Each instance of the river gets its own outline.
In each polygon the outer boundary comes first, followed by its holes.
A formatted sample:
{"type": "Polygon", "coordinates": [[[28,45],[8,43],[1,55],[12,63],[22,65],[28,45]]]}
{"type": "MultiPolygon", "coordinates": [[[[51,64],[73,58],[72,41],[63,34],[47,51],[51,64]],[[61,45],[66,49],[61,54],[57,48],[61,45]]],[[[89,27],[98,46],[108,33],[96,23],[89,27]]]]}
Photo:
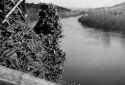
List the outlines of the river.
{"type": "Polygon", "coordinates": [[[119,33],[107,32],[99,31],[93,28],[89,28],[81,25],[78,21],[78,18],[80,17],[73,17],[69,18],[65,18],[61,19],[62,26],[64,38],[61,40],[62,42],[61,44],[67,55],[66,56],[67,59],[66,66],[64,74],[64,80],[67,82],[71,83],[75,82],[76,84],[83,85],[125,85],[125,35],[119,33]]]}

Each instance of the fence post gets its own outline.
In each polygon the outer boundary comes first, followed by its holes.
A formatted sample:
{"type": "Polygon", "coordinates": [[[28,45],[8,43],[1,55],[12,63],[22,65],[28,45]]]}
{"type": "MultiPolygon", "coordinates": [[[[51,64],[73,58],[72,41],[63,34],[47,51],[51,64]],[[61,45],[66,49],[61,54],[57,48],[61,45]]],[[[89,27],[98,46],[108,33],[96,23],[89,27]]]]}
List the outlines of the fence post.
{"type": "Polygon", "coordinates": [[[15,21],[23,21],[24,23],[25,19],[25,0],[1,0],[0,3],[1,1],[0,6],[0,16],[1,14],[0,18],[0,22],[1,20],[0,24],[4,24],[7,23],[7,25],[13,24],[15,21]],[[2,17],[3,16],[5,17],[2,17]]]}

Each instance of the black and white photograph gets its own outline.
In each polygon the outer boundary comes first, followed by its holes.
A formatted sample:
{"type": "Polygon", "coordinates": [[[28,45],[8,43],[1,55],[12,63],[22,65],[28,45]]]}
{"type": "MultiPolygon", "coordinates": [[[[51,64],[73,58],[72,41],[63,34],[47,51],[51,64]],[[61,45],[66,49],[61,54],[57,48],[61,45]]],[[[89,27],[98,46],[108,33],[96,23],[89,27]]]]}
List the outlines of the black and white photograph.
{"type": "Polygon", "coordinates": [[[125,0],[0,0],[0,85],[125,85],[125,0]]]}

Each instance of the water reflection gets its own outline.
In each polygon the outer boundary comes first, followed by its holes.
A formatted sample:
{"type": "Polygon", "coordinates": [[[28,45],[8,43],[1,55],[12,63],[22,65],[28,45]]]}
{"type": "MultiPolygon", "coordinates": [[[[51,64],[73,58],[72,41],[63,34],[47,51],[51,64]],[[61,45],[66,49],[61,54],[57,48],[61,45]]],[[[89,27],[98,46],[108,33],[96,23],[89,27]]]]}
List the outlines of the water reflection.
{"type": "Polygon", "coordinates": [[[99,31],[92,28],[88,28],[84,26],[80,26],[82,25],[77,21],[78,17],[73,17],[75,18],[70,18],[66,19],[66,18],[61,20],[63,27],[63,31],[65,37],[62,40],[62,45],[65,50],[66,50],[67,54],[67,60],[68,62],[66,63],[67,67],[65,71],[64,78],[66,81],[70,82],[74,82],[74,81],[81,84],[82,85],[124,85],[125,83],[125,56],[124,58],[125,52],[124,53],[125,47],[125,36],[119,33],[107,32],[99,31]]]}

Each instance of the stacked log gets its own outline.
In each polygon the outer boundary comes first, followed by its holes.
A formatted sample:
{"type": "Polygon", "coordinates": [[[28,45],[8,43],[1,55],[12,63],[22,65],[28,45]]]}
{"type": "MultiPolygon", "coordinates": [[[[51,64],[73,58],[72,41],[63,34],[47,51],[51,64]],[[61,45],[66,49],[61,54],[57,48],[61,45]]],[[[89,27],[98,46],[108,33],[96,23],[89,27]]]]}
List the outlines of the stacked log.
{"type": "Polygon", "coordinates": [[[41,5],[40,18],[34,29],[28,27],[25,23],[17,22],[16,21],[11,25],[9,27],[3,26],[0,27],[0,65],[10,68],[29,74],[34,75],[34,76],[39,78],[48,80],[54,82],[59,83],[61,82],[63,78],[62,77],[65,59],[65,52],[60,48],[59,41],[60,43],[59,39],[62,38],[62,34],[61,25],[59,21],[59,16],[56,9],[53,5],[50,4],[50,5],[43,4],[41,5]]]}
{"type": "Polygon", "coordinates": [[[0,15],[2,15],[3,17],[0,16],[0,19],[2,19],[2,23],[1,21],[0,24],[6,24],[7,26],[14,23],[16,21],[25,21],[25,0],[1,0],[0,3],[1,1],[0,6],[0,15]]]}

